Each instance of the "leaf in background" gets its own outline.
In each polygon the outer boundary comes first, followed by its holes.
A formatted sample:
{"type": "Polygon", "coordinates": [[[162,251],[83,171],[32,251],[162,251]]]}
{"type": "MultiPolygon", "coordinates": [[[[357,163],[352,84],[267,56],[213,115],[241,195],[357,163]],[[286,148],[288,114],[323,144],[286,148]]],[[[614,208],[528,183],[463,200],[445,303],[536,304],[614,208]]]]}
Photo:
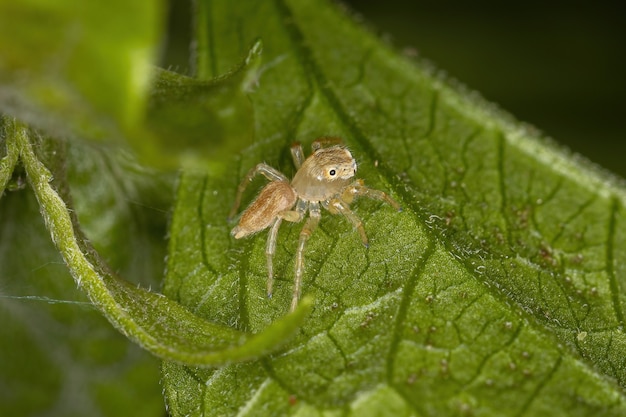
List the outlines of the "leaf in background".
{"type": "MultiPolygon", "coordinates": [[[[202,366],[210,366],[255,358],[274,349],[293,333],[310,310],[310,301],[306,302],[292,314],[274,322],[263,331],[252,334],[241,333],[231,328],[203,320],[161,295],[131,284],[114,274],[84,237],[61,197],[51,185],[53,176],[36,155],[31,141],[38,136],[17,124],[11,129],[5,129],[7,148],[18,147],[20,155],[29,183],[37,198],[43,218],[52,239],[79,287],[84,290],[92,302],[118,330],[150,352],[161,358],[177,362],[202,366]]],[[[64,166],[64,161],[58,148],[59,144],[52,141],[37,141],[38,146],[44,149],[49,145],[56,172],[57,187],[63,190],[66,185],[61,170],[64,166]]]]}
{"type": "Polygon", "coordinates": [[[114,139],[135,128],[144,111],[147,89],[151,80],[151,70],[163,22],[164,2],[136,0],[128,1],[88,2],[61,0],[51,2],[32,0],[16,2],[2,0],[0,4],[0,110],[57,136],[78,136],[94,139],[114,139]]]}
{"type": "Polygon", "coordinates": [[[626,264],[625,189],[623,184],[570,155],[463,90],[449,85],[420,63],[407,62],[327,2],[312,1],[238,2],[197,2],[198,34],[212,37],[198,40],[200,63],[214,73],[225,72],[258,36],[263,40],[264,54],[258,90],[252,95],[256,143],[241,151],[241,160],[224,160],[225,172],[239,175],[184,176],[178,191],[164,292],[200,315],[253,331],[265,326],[288,309],[293,273],[293,259],[300,225],[286,225],[280,230],[276,264],[278,279],[273,300],[265,298],[265,233],[245,241],[230,240],[225,219],[240,177],[261,160],[292,174],[287,147],[296,139],[307,144],[320,135],[342,135],[360,162],[359,174],[371,185],[399,196],[407,210],[399,214],[384,205],[363,200],[354,205],[372,240],[365,250],[347,222],[326,213],[308,248],[304,291],[317,299],[312,316],[283,352],[262,361],[228,366],[212,372],[165,363],[163,380],[172,415],[402,415],[623,415],[626,411],[624,361],[626,354],[623,317],[626,264]]]}
{"type": "Polygon", "coordinates": [[[188,169],[206,170],[208,164],[219,166],[210,161],[221,161],[250,140],[253,135],[253,125],[251,104],[247,94],[253,88],[261,56],[262,44],[257,41],[247,53],[247,57],[222,75],[209,81],[190,78],[176,73],[163,70],[156,70],[155,82],[150,96],[146,121],[147,128],[152,135],[150,141],[143,137],[135,137],[130,139],[132,145],[143,159],[154,165],[177,168],[183,166],[188,169]]]}
{"type": "MultiPolygon", "coordinates": [[[[26,180],[24,169],[19,165],[13,176],[14,191],[7,191],[0,200],[0,373],[0,416],[115,416],[126,415],[130,409],[137,416],[153,417],[163,412],[161,390],[158,383],[158,360],[115,331],[76,286],[46,230],[35,198],[30,188],[24,188],[26,180]],[[141,407],[137,407],[137,398],[141,398],[141,407]]],[[[72,191],[80,206],[82,224],[88,235],[94,238],[102,255],[109,260],[114,268],[127,276],[138,277],[137,270],[142,269],[142,285],[159,286],[157,279],[163,269],[164,247],[163,235],[166,224],[163,204],[172,194],[164,188],[157,195],[147,182],[165,188],[167,181],[155,176],[136,178],[138,168],[125,158],[106,154],[100,150],[73,141],[67,153],[72,171],[72,191]]],[[[14,130],[1,122],[0,149],[4,152],[7,130],[14,130]]]]}
{"type": "Polygon", "coordinates": [[[55,137],[88,139],[129,144],[137,153],[141,161],[160,168],[175,169],[179,168],[206,169],[207,164],[232,153],[239,142],[250,140],[253,133],[251,106],[247,94],[254,87],[260,62],[261,42],[251,40],[247,49],[232,66],[210,78],[200,80],[152,67],[162,27],[163,5],[161,1],[110,3],[78,3],[66,0],[50,3],[29,0],[18,3],[0,1],[0,112],[13,116],[55,137]]]}

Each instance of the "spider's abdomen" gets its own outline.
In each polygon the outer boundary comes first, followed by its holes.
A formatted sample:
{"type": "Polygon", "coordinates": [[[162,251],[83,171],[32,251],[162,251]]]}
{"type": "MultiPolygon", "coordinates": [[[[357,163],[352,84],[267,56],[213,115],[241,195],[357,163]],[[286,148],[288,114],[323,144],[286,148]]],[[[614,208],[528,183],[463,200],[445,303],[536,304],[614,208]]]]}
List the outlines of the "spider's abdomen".
{"type": "Polygon", "coordinates": [[[280,212],[291,209],[295,204],[297,200],[297,196],[295,191],[290,184],[284,181],[274,181],[267,184],[261,191],[257,197],[243,213],[237,226],[232,229],[231,234],[237,239],[241,238],[260,231],[270,226],[275,220],[280,212]]]}

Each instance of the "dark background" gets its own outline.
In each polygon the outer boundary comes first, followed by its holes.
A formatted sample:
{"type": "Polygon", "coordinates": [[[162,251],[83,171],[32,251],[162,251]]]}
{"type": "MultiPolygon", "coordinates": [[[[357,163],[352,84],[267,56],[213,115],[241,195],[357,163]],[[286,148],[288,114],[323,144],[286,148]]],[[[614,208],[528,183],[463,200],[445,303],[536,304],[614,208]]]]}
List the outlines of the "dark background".
{"type": "MultiPolygon", "coordinates": [[[[404,0],[352,0],[342,2],[362,18],[371,29],[389,40],[399,50],[409,48],[472,90],[476,91],[522,121],[530,123],[559,142],[621,176],[626,178],[626,15],[617,1],[543,1],[531,0],[520,2],[485,0],[464,1],[404,0]]],[[[164,56],[164,65],[188,73],[189,1],[173,1],[170,17],[170,36],[164,56]]]]}

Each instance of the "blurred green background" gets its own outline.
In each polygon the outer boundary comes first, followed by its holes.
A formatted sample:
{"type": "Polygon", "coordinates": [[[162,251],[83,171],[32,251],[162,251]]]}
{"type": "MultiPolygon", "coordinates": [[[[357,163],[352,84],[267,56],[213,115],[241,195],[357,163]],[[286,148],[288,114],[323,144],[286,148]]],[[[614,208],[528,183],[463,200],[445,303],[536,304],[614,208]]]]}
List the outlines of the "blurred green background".
{"type": "MultiPolygon", "coordinates": [[[[370,28],[391,42],[398,49],[431,61],[449,76],[482,95],[522,121],[532,124],[557,141],[626,179],[626,127],[624,121],[626,117],[626,15],[617,1],[540,1],[508,2],[489,0],[462,1],[350,0],[341,3],[361,17],[370,28]]],[[[190,2],[186,1],[172,1],[169,36],[163,56],[163,65],[188,74],[190,2]]]]}

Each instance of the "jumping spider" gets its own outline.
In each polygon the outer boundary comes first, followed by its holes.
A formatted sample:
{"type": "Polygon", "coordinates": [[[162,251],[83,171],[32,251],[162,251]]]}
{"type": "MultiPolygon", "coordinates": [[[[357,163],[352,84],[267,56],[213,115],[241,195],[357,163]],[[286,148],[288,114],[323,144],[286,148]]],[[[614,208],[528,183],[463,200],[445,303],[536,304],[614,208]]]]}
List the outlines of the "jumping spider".
{"type": "Polygon", "coordinates": [[[258,174],[265,176],[270,181],[243,213],[237,226],[232,229],[231,233],[237,240],[270,227],[266,248],[268,276],[267,285],[267,295],[271,298],[274,278],[273,265],[273,257],[275,253],[277,234],[282,221],[302,222],[308,210],[309,216],[300,233],[295,265],[295,276],[291,308],[291,312],[296,308],[300,295],[302,278],[304,270],[304,252],[307,241],[317,227],[321,217],[320,205],[332,214],[340,214],[346,217],[356,228],[364,245],[368,247],[368,240],[361,220],[348,207],[357,196],[364,196],[386,202],[399,211],[401,206],[384,192],[366,187],[362,179],[354,179],[358,165],[347,148],[338,144],[341,140],[333,138],[322,138],[312,143],[312,155],[305,159],[302,146],[297,143],[291,146],[291,153],[297,172],[291,181],[283,174],[265,163],[260,163],[249,171],[238,187],[236,198],[230,214],[230,219],[236,214],[241,202],[242,195],[249,182],[258,174]]]}

